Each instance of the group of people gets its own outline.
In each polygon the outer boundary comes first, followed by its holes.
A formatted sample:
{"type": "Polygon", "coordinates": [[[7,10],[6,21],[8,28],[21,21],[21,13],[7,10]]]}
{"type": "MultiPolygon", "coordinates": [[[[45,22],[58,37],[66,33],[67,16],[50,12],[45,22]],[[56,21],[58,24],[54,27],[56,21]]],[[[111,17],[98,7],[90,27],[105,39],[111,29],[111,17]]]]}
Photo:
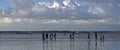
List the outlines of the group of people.
{"type": "Polygon", "coordinates": [[[104,41],[104,34],[100,34],[100,40],[103,41],[104,41]]]}
{"type": "MultiPolygon", "coordinates": [[[[99,38],[100,41],[104,41],[105,40],[103,32],[102,34],[99,34],[99,38]]],[[[96,32],[95,35],[95,40],[98,40],[98,34],[96,32]]],[[[90,34],[88,34],[88,40],[90,40],[90,34]]]]}
{"type": "Polygon", "coordinates": [[[74,33],[72,34],[70,34],[70,39],[73,40],[74,40],[74,33]]]}
{"type": "Polygon", "coordinates": [[[49,33],[45,34],[43,32],[42,36],[43,40],[48,39],[52,40],[55,39],[56,39],[56,34],[47,34],[49,33]]]}

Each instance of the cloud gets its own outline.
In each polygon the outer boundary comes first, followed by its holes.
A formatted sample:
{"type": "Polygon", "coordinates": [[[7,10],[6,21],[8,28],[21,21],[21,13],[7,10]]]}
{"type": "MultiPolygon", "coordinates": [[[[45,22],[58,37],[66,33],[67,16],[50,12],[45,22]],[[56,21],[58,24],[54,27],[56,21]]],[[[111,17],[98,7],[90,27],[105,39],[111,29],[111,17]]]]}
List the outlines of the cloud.
{"type": "Polygon", "coordinates": [[[110,19],[102,19],[96,20],[98,19],[83,20],[73,20],[59,19],[60,20],[54,19],[43,19],[39,20],[41,19],[27,18],[16,18],[4,17],[6,18],[2,17],[4,18],[0,18],[0,26],[3,26],[0,28],[4,27],[4,29],[0,29],[1,30],[18,30],[22,31],[29,30],[35,31],[44,30],[81,30],[82,32],[82,30],[86,31],[90,30],[88,31],[93,31],[104,30],[102,31],[109,30],[119,30],[120,28],[117,26],[120,26],[119,21],[118,23],[114,22],[110,19]]]}
{"type": "Polygon", "coordinates": [[[1,23],[12,23],[12,19],[8,18],[5,18],[1,20],[1,23]]]}
{"type": "MultiPolygon", "coordinates": [[[[16,1],[18,0],[12,0],[14,5],[14,11],[15,11],[13,16],[16,17],[26,17],[24,18],[28,17],[33,18],[48,19],[87,19],[88,18],[89,19],[88,15],[89,17],[90,15],[91,19],[97,18],[97,17],[94,16],[98,16],[98,17],[98,19],[100,15],[94,15],[89,13],[90,12],[84,11],[84,13],[82,9],[86,8],[85,9],[87,10],[89,6],[86,6],[86,5],[90,3],[82,2],[78,3],[77,0],[73,2],[71,1],[73,0],[62,0],[60,1],[56,0],[52,3],[44,2],[35,3],[34,1],[30,0],[22,0],[16,1]],[[84,7],[79,6],[81,5],[84,7]],[[85,7],[83,6],[85,5],[85,7]]],[[[96,13],[100,13],[101,14],[103,11],[103,9],[98,6],[99,8],[100,9],[96,8],[95,9],[96,13]]]]}
{"type": "Polygon", "coordinates": [[[12,0],[13,3],[16,9],[29,9],[34,6],[34,4],[33,0],[12,0]]]}
{"type": "Polygon", "coordinates": [[[105,3],[103,0],[100,2],[99,2],[95,0],[91,1],[79,0],[71,1],[73,0],[55,0],[52,2],[37,2],[37,3],[32,0],[22,0],[16,1],[18,0],[12,0],[12,2],[14,6],[13,5],[14,9],[13,8],[12,13],[10,9],[8,10],[4,10],[4,14],[7,14],[3,16],[7,16],[16,17],[28,18],[32,18],[47,19],[76,19],[74,20],[78,19],[76,20],[81,19],[87,20],[90,19],[97,19],[110,18],[114,16],[115,15],[119,15],[114,11],[113,7],[114,5],[115,4],[109,1],[108,2],[107,4],[105,0],[105,3]],[[99,3],[96,3],[97,2],[99,3]],[[112,12],[114,13],[111,13],[112,12]],[[108,17],[109,16],[111,17],[108,17]]]}
{"type": "Polygon", "coordinates": [[[0,22],[1,23],[8,24],[19,23],[23,24],[21,23],[32,23],[45,24],[69,24],[74,25],[75,24],[80,25],[78,24],[82,25],[80,24],[87,24],[85,25],[90,24],[119,24],[119,22],[116,22],[111,19],[92,19],[86,20],[80,19],[82,20],[77,20],[63,19],[40,19],[42,20],[31,18],[19,18],[5,17],[1,17],[0,22]]]}
{"type": "Polygon", "coordinates": [[[1,17],[0,22],[0,23],[5,24],[10,24],[16,22],[22,22],[21,18],[15,18],[5,17],[1,17]]]}
{"type": "MultiPolygon", "coordinates": [[[[50,30],[50,29],[55,30],[93,30],[119,30],[120,20],[119,21],[120,17],[119,18],[120,11],[119,0],[89,0],[53,0],[53,2],[36,2],[32,0],[11,0],[13,5],[11,5],[13,6],[8,8],[2,9],[0,9],[0,14],[1,18],[0,22],[1,24],[5,24],[7,30],[7,28],[14,30],[24,30],[22,29],[28,30],[32,30],[31,28],[32,26],[33,30],[50,30]],[[14,28],[14,25],[16,25],[16,28],[14,28]]],[[[4,26],[5,25],[0,25],[0,26],[4,26]]]]}
{"type": "Polygon", "coordinates": [[[102,19],[109,18],[107,19],[111,18],[113,19],[115,17],[117,19],[120,12],[118,9],[120,8],[119,5],[118,1],[117,3],[118,0],[114,1],[109,0],[107,1],[103,0],[97,1],[99,0],[93,0],[89,1],[85,0],[74,0],[76,1],[70,0],[55,0],[52,2],[35,2],[32,0],[12,0],[13,6],[13,8],[8,8],[4,10],[0,10],[0,14],[3,16],[12,17],[29,18],[33,18],[46,19],[71,19],[80,20],[78,19],[82,20],[81,19],[85,20],[92,19],[102,19]]]}
{"type": "Polygon", "coordinates": [[[99,14],[97,15],[101,14],[99,15],[105,15],[106,11],[105,13],[105,10],[100,7],[95,6],[97,7],[94,6],[95,7],[90,6],[92,7],[89,7],[88,12],[94,14],[99,14]]]}
{"type": "Polygon", "coordinates": [[[13,7],[14,8],[10,9],[3,10],[1,14],[4,16],[15,17],[29,18],[33,18],[46,19],[86,19],[84,20],[91,19],[98,19],[109,18],[113,18],[114,16],[118,16],[120,11],[119,10],[117,11],[113,11],[119,9],[119,7],[115,6],[116,4],[118,5],[120,4],[117,4],[119,2],[115,2],[119,0],[114,1],[108,0],[110,1],[100,0],[101,1],[95,0],[88,1],[86,0],[74,0],[76,1],[70,0],[55,0],[52,2],[35,2],[32,0],[12,0],[13,6],[13,7]]]}

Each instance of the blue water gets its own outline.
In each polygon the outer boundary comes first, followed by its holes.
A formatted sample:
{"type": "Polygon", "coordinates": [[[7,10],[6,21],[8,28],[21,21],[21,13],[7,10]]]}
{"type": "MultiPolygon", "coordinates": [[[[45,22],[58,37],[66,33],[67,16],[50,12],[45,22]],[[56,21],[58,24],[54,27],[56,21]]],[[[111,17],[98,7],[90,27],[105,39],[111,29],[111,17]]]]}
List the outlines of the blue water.
{"type": "Polygon", "coordinates": [[[41,40],[36,40],[30,39],[32,40],[28,39],[30,40],[0,40],[0,50],[120,50],[120,41],[111,41],[113,40],[109,41],[93,41],[79,40],[55,40],[57,41],[53,40],[54,41],[48,40],[43,41],[41,40]]]}

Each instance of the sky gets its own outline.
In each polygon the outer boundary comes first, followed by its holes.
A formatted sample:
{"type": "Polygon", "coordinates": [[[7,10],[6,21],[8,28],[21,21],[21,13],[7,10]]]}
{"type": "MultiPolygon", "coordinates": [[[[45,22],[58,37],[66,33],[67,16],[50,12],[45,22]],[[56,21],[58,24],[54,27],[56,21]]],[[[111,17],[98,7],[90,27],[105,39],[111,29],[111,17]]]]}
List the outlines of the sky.
{"type": "Polygon", "coordinates": [[[52,30],[62,30],[79,31],[120,31],[120,0],[0,0],[0,31],[35,31],[52,30]]]}

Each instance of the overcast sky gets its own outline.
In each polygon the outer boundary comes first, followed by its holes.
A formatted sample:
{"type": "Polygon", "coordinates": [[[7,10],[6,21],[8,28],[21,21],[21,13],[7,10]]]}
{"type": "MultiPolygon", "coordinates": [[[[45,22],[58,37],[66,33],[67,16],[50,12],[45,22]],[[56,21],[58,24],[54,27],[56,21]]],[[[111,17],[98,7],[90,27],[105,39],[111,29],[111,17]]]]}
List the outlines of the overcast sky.
{"type": "Polygon", "coordinates": [[[120,0],[0,0],[0,31],[26,31],[26,30],[30,31],[34,31],[51,30],[64,30],[87,31],[120,31],[120,0]]]}

